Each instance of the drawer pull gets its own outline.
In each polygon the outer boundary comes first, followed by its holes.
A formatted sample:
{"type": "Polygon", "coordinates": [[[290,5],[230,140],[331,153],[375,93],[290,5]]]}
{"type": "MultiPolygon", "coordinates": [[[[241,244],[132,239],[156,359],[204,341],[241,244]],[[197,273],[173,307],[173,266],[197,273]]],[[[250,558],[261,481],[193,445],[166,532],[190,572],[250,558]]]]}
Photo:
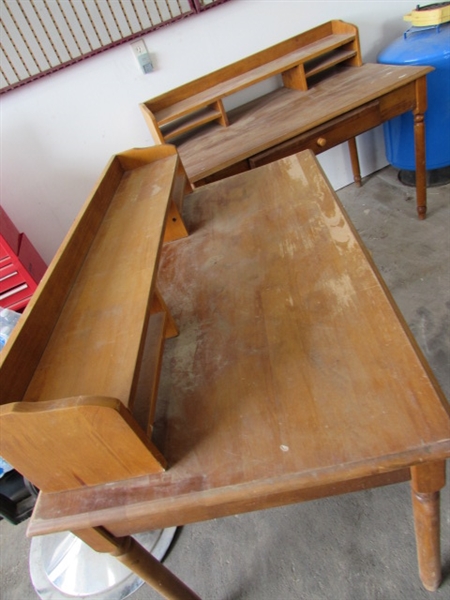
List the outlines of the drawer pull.
{"type": "Polygon", "coordinates": [[[318,146],[323,147],[327,144],[327,142],[326,138],[321,137],[319,138],[318,138],[316,142],[318,146]]]}

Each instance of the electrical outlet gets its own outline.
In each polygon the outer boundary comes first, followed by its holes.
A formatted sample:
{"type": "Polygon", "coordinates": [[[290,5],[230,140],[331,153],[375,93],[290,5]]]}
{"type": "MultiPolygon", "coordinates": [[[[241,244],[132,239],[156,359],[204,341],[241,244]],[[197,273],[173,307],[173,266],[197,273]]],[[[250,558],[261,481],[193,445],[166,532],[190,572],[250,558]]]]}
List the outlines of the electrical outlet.
{"type": "Polygon", "coordinates": [[[143,39],[139,39],[131,43],[131,47],[140,67],[141,71],[145,74],[149,73],[153,71],[153,67],[150,56],[146,47],[145,43],[143,39]]]}

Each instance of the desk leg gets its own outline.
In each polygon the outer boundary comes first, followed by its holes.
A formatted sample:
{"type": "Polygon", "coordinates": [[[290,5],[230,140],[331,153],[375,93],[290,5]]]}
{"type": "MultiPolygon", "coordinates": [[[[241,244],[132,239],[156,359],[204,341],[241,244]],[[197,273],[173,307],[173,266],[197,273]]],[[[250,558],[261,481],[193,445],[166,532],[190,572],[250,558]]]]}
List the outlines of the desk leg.
{"type": "Polygon", "coordinates": [[[359,160],[357,147],[355,138],[350,138],[348,141],[348,145],[349,149],[352,168],[353,175],[355,184],[359,187],[361,187],[361,177],[359,160]]]}
{"type": "Polygon", "coordinates": [[[415,152],[416,174],[416,192],[417,210],[419,219],[425,219],[427,208],[426,168],[425,130],[424,115],[427,107],[426,88],[426,79],[423,77],[416,81],[416,106],[414,110],[414,132],[415,152]]]}
{"type": "Polygon", "coordinates": [[[419,571],[420,577],[425,588],[429,591],[435,591],[439,587],[441,579],[440,534],[440,489],[445,486],[445,462],[441,461],[417,466],[411,468],[411,486],[419,571]]]}
{"type": "Polygon", "coordinates": [[[131,536],[117,538],[101,527],[91,528],[72,532],[95,550],[99,552],[107,552],[114,556],[147,583],[168,600],[201,600],[197,595],[146,550],[131,536]]]}

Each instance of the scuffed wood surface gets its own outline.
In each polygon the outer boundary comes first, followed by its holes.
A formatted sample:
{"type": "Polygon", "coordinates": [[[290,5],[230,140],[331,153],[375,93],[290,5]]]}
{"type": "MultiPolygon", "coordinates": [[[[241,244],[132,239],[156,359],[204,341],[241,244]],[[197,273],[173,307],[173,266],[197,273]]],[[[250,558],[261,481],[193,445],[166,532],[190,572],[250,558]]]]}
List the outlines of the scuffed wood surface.
{"type": "Polygon", "coordinates": [[[441,459],[450,455],[450,422],[448,406],[378,274],[311,153],[305,152],[202,188],[186,199],[184,214],[191,236],[164,247],[159,280],[160,289],[179,327],[180,335],[166,344],[155,425],[155,441],[168,461],[168,470],[163,473],[61,495],[44,495],[39,501],[31,532],[104,524],[115,535],[195,521],[292,502],[404,479],[407,467],[425,461],[441,459]]]}
{"type": "Polygon", "coordinates": [[[415,102],[415,91],[412,86],[410,91],[406,86],[433,69],[422,66],[418,67],[365,64],[360,67],[342,68],[314,85],[307,91],[302,91],[280,88],[229,113],[229,126],[225,129],[216,124],[210,124],[176,145],[190,181],[194,182],[277,145],[377,99],[380,99],[380,123],[390,116],[383,115],[383,97],[398,89],[398,102],[402,103],[401,112],[412,109],[415,102]]]}

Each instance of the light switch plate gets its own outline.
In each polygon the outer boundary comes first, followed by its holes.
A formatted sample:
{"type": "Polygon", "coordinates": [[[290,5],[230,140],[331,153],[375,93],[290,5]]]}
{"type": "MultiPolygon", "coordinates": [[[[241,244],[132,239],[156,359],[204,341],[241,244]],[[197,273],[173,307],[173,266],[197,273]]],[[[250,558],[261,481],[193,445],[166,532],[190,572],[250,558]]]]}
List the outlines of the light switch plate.
{"type": "Polygon", "coordinates": [[[141,71],[145,74],[149,73],[153,71],[153,65],[145,43],[143,39],[138,39],[131,43],[131,47],[140,67],[141,71]]]}

